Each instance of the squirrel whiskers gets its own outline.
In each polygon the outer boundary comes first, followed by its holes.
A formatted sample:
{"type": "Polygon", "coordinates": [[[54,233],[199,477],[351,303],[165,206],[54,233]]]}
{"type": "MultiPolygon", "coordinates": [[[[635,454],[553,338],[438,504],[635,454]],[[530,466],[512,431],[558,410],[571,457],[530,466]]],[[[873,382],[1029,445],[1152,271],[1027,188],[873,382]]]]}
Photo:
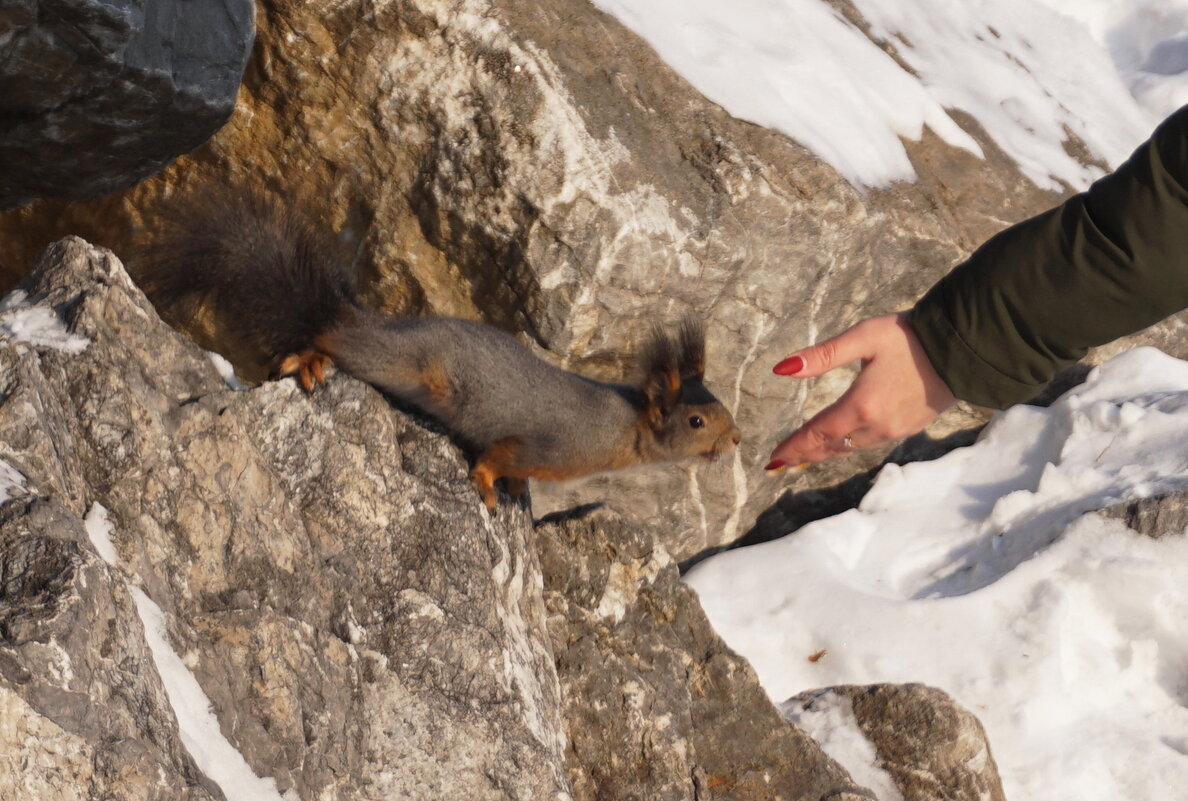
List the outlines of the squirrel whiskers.
{"type": "Polygon", "coordinates": [[[730,413],[704,386],[705,340],[703,328],[688,318],[673,336],[657,329],[640,357],[641,379],[637,384],[606,384],[545,363],[509,334],[479,323],[446,317],[397,318],[366,307],[358,301],[352,270],[335,253],[326,233],[258,191],[240,190],[227,197],[212,195],[160,215],[151,245],[133,267],[134,276],[165,318],[241,364],[268,364],[275,376],[295,375],[307,392],[324,380],[324,368],[330,364],[439,419],[472,456],[471,478],[488,508],[495,509],[497,479],[515,496],[523,494],[529,478],[552,481],[656,462],[715,458],[734,449],[741,437],[730,413]]]}

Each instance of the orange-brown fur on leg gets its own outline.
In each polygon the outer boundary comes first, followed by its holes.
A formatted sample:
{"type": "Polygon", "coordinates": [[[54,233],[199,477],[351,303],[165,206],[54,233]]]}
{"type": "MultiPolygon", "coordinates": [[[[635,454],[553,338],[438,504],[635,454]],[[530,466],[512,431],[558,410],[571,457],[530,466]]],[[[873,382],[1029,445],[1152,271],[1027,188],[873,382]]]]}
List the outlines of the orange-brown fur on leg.
{"type": "Polygon", "coordinates": [[[448,374],[443,366],[439,364],[432,364],[422,369],[419,376],[420,381],[425,390],[434,401],[439,409],[451,410],[455,407],[454,398],[455,389],[448,374]]]}
{"type": "Polygon", "coordinates": [[[470,474],[471,481],[475,486],[488,510],[493,513],[497,505],[497,493],[494,487],[494,483],[499,477],[490,466],[480,461],[475,465],[470,474]]]}
{"type": "Polygon", "coordinates": [[[497,495],[493,484],[501,478],[509,495],[518,499],[527,491],[529,477],[547,481],[563,481],[589,474],[589,470],[585,466],[535,465],[524,464],[521,458],[521,442],[515,437],[508,437],[496,441],[479,456],[471,473],[471,478],[488,508],[493,511],[497,501],[497,495]]]}
{"type": "Polygon", "coordinates": [[[516,492],[509,483],[508,489],[511,494],[519,496],[524,488],[523,477],[512,475],[516,472],[517,454],[520,449],[520,441],[514,437],[507,437],[496,441],[479,455],[471,472],[471,478],[483,499],[489,511],[494,511],[497,504],[497,494],[493,483],[500,478],[510,477],[520,491],[516,492]]]}
{"type": "Polygon", "coordinates": [[[313,349],[308,349],[302,352],[287,355],[279,363],[276,370],[277,377],[296,375],[300,384],[307,393],[312,391],[314,387],[325,383],[325,368],[333,363],[331,357],[324,353],[313,349]]]}

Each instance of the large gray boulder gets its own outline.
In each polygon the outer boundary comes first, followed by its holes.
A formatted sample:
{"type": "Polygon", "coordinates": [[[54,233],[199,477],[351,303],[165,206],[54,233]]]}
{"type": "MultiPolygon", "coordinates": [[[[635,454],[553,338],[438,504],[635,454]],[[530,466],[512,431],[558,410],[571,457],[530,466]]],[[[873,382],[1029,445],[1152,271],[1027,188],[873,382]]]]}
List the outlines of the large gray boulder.
{"type": "MultiPolygon", "coordinates": [[[[750,667],[717,637],[663,545],[642,528],[606,508],[579,508],[534,524],[526,509],[506,501],[490,516],[470,484],[460,452],[432,423],[397,411],[369,386],[341,375],[310,397],[288,380],[234,392],[204,353],[161,322],[113,256],[74,237],[49,248],[21,294],[0,305],[0,755],[0,798],[219,799],[245,783],[260,797],[339,799],[751,799],[766,801],[870,801],[874,797],[770,704],[750,667]]],[[[928,764],[933,740],[921,739],[904,756],[928,764]]],[[[900,714],[892,709],[882,727],[893,731],[900,714]]]]}
{"type": "MultiPolygon", "coordinates": [[[[853,187],[807,149],[778,133],[737,120],[698,94],[640,39],[588,3],[565,0],[410,0],[376,8],[365,0],[346,0],[328,9],[307,0],[277,0],[262,7],[257,53],[232,120],[201,150],[120,198],[0,220],[0,262],[27,259],[15,250],[71,233],[86,234],[128,258],[140,242],[132,225],[158,203],[180,203],[198,185],[246,177],[276,189],[334,229],[379,304],[396,313],[455,315],[482,319],[512,331],[563,365],[612,381],[635,376],[635,354],[655,322],[671,323],[690,312],[705,320],[709,334],[708,384],[736,414],[745,436],[737,458],[712,465],[665,466],[599,478],[576,487],[537,487],[533,507],[536,515],[607,500],[646,522],[678,559],[737,537],[789,487],[829,486],[877,463],[881,454],[820,468],[800,477],[767,478],[762,469],[777,438],[840,391],[842,376],[806,383],[773,376],[769,368],[788,352],[868,315],[905,307],[967,251],[1009,221],[1040,210],[1058,198],[1031,185],[970,119],[962,119],[988,155],[984,162],[929,135],[909,148],[921,182],[865,192],[853,187]]],[[[959,413],[942,424],[951,429],[977,420],[959,413]]]]}
{"type": "MultiPolygon", "coordinates": [[[[45,346],[28,307],[10,308],[0,320],[22,342],[0,341],[0,457],[7,480],[0,520],[0,701],[11,713],[0,727],[0,752],[28,756],[38,781],[64,784],[63,797],[87,797],[87,788],[118,788],[114,798],[217,798],[223,762],[190,720],[170,687],[180,671],[196,678],[225,736],[256,776],[304,799],[424,798],[566,799],[560,696],[539,591],[541,581],[528,514],[508,506],[493,520],[479,501],[450,440],[390,407],[379,394],[357,381],[339,380],[311,399],[290,382],[273,383],[251,392],[231,391],[201,350],[163,325],[113,256],[72,238],[52,247],[32,277],[31,296],[56,308],[89,345],[45,346]],[[176,657],[147,652],[160,624],[176,657]]],[[[0,760],[0,793],[25,781],[20,760],[0,760]]]]}
{"type": "Polygon", "coordinates": [[[199,146],[230,117],[254,35],[254,4],[249,0],[110,0],[3,0],[0,4],[0,184],[0,210],[24,205],[42,197],[83,199],[125,188],[160,170],[174,158],[199,146]]]}
{"type": "MultiPolygon", "coordinates": [[[[54,205],[0,218],[0,273],[24,268],[34,249],[67,233],[83,234],[127,257],[140,242],[134,225],[158,203],[184,203],[187,190],[244,177],[274,188],[335,230],[378,304],[395,313],[446,314],[482,319],[515,332],[551,359],[603,379],[632,378],[636,350],[654,322],[672,322],[690,311],[706,321],[710,336],[708,382],[737,415],[745,436],[737,458],[713,465],[662,466],[533,492],[537,516],[589,502],[610,502],[645,522],[678,560],[741,536],[761,512],[787,493],[831,487],[879,463],[885,453],[859,455],[794,476],[768,477],[761,470],[777,439],[842,391],[846,373],[804,383],[772,375],[769,368],[789,352],[868,315],[904,308],[972,248],[1006,224],[1053,205],[1060,196],[1033,186],[969,116],[954,114],[987,153],[983,161],[925,131],[920,142],[905,143],[920,181],[865,192],[853,187],[806,148],[773,131],[734,119],[675,75],[643,41],[588,3],[565,0],[409,0],[377,6],[365,0],[345,0],[332,6],[303,0],[276,0],[261,7],[259,41],[234,116],[207,146],[121,196],[67,208],[54,205]]],[[[984,414],[964,407],[947,416],[931,432],[939,437],[984,421],[984,414]]]]}
{"type": "MultiPolygon", "coordinates": [[[[871,801],[874,797],[771,705],[751,668],[717,637],[662,542],[607,507],[585,507],[537,522],[509,500],[490,516],[469,482],[461,452],[430,422],[398,411],[367,385],[341,375],[310,397],[288,379],[245,391],[230,390],[209,357],[160,321],[113,255],[72,237],[49,248],[21,293],[0,303],[0,752],[0,798],[218,799],[246,782],[261,797],[337,799],[721,799],[767,801],[871,801]]],[[[853,703],[875,741],[915,718],[913,739],[879,748],[910,765],[969,764],[983,741],[962,739],[977,721],[936,712],[935,699],[892,687],[882,691],[894,704],[853,703]]],[[[962,772],[936,769],[937,787],[964,787],[962,772]]]]}

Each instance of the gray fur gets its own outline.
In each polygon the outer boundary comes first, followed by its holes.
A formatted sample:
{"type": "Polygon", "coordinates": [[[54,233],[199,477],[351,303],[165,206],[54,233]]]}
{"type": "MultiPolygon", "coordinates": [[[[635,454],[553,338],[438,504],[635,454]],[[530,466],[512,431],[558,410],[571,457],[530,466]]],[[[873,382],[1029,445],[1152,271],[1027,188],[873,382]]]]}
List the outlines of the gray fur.
{"type": "Polygon", "coordinates": [[[541,468],[574,469],[583,474],[635,464],[678,460],[691,457],[713,458],[732,449],[739,436],[731,416],[694,374],[677,381],[679,389],[654,410],[650,387],[668,382],[663,372],[675,369],[686,353],[705,346],[689,342],[693,326],[682,326],[676,340],[658,332],[642,355],[645,373],[641,387],[599,382],[556,367],[540,359],[512,337],[486,325],[453,318],[395,319],[369,310],[331,333],[323,346],[342,369],[437,417],[478,454],[503,439],[516,438],[521,463],[541,468]],[[440,366],[447,377],[451,396],[444,402],[426,388],[423,373],[431,366],[440,366]],[[705,425],[695,429],[688,422],[697,415],[705,425]]]}
{"type": "Polygon", "coordinates": [[[455,318],[394,319],[374,312],[362,323],[337,329],[342,345],[330,354],[343,370],[437,417],[465,442],[479,451],[504,438],[519,438],[524,459],[533,464],[582,464],[595,454],[616,452],[640,415],[641,400],[635,388],[597,382],[548,364],[506,333],[485,325],[455,318]],[[453,386],[456,403],[443,405],[424,388],[420,376],[429,365],[441,365],[453,386]]]}
{"type": "MultiPolygon", "coordinates": [[[[355,298],[351,269],[336,253],[329,236],[278,198],[243,187],[205,194],[189,206],[161,215],[161,228],[138,276],[154,301],[180,318],[193,309],[210,306],[227,332],[227,349],[243,349],[281,369],[297,353],[297,361],[321,353],[330,356],[339,368],[440,419],[475,457],[489,456],[489,470],[510,477],[569,477],[638,464],[695,457],[712,458],[731,449],[740,437],[730,414],[701,383],[705,357],[704,332],[692,319],[684,321],[674,336],[657,331],[639,356],[643,374],[639,386],[599,382],[562,370],[538,358],[508,334],[478,323],[449,318],[399,319],[362,307],[355,298]]],[[[300,377],[308,389],[312,383],[307,369],[300,377]]]]}

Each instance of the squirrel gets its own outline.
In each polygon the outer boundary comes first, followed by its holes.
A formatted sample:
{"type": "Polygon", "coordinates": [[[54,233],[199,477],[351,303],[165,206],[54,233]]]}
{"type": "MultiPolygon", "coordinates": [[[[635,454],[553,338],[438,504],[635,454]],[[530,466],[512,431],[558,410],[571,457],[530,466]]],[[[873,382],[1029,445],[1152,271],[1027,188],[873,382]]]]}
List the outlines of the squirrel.
{"type": "Polygon", "coordinates": [[[395,317],[365,306],[358,298],[353,270],[336,252],[329,234],[271,194],[241,187],[225,196],[212,193],[155,215],[150,243],[133,263],[133,277],[166,319],[202,339],[202,334],[235,363],[268,364],[272,378],[294,376],[308,393],[325,381],[325,369],[330,365],[443,422],[471,459],[470,477],[489,511],[496,510],[498,479],[515,499],[524,495],[529,477],[552,482],[643,464],[697,458],[713,460],[732,451],[742,438],[731,414],[704,385],[705,339],[703,328],[688,317],[672,335],[657,329],[639,356],[642,378],[635,384],[606,383],[561,369],[539,358],[511,335],[482,323],[447,317],[395,317]]]}

